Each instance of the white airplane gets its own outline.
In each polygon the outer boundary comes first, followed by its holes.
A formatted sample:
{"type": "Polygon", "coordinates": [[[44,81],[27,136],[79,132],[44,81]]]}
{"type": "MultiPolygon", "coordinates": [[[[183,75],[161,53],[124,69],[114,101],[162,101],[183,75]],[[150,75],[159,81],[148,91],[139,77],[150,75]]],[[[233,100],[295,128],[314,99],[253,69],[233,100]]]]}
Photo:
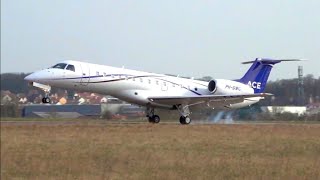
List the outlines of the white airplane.
{"type": "Polygon", "coordinates": [[[213,79],[209,82],[183,78],[126,69],[69,60],[61,62],[47,69],[35,72],[24,78],[34,86],[40,88],[45,91],[45,96],[42,101],[45,103],[50,103],[49,94],[52,86],[80,91],[92,92],[106,95],[110,95],[133,104],[147,107],[146,113],[150,123],[160,123],[160,117],[154,113],[154,108],[163,108],[173,110],[178,110],[181,116],[180,121],[181,124],[190,124],[191,120],[189,107],[195,106],[224,109],[234,109],[249,106],[272,94],[263,93],[271,70],[274,65],[283,61],[300,61],[297,59],[282,59],[278,60],[257,58],[255,61],[244,62],[243,64],[253,64],[245,75],[240,79],[235,80],[217,79],[213,79]]]}

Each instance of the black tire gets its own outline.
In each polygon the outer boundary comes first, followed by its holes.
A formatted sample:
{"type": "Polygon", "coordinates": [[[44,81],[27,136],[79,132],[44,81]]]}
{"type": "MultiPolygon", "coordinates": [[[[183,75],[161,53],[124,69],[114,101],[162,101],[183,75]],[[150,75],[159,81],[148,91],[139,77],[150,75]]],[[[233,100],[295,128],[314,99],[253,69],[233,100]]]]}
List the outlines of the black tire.
{"type": "Polygon", "coordinates": [[[150,123],[154,123],[154,121],[153,117],[148,117],[149,124],[150,123]]]}
{"type": "Polygon", "coordinates": [[[159,123],[160,121],[160,117],[158,115],[154,115],[152,118],[154,123],[159,123]]]}
{"type": "Polygon", "coordinates": [[[184,116],[180,116],[180,120],[179,118],[180,124],[185,124],[185,117],[184,116]]]}
{"type": "Polygon", "coordinates": [[[47,97],[45,99],[44,97],[44,101],[47,105],[48,104],[51,102],[51,99],[47,97]]]}

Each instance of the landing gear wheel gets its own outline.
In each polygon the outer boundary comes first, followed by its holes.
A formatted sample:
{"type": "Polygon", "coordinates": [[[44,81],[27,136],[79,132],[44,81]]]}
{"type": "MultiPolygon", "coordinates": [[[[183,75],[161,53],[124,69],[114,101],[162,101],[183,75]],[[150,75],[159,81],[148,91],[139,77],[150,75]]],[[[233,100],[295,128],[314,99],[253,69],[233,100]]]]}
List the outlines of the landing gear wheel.
{"type": "Polygon", "coordinates": [[[179,118],[181,124],[185,124],[185,117],[184,116],[180,116],[180,120],[179,118]]]}
{"type": "Polygon", "coordinates": [[[158,115],[154,115],[153,118],[154,123],[159,123],[160,121],[160,117],[158,115]]]}
{"type": "Polygon", "coordinates": [[[160,121],[160,117],[157,115],[153,115],[152,117],[148,117],[150,118],[148,119],[150,123],[159,123],[160,121]]]}
{"type": "Polygon", "coordinates": [[[148,117],[149,124],[150,123],[154,123],[154,121],[152,117],[148,117]]]}
{"type": "Polygon", "coordinates": [[[185,124],[190,124],[191,123],[191,119],[188,115],[185,119],[185,124]]]}
{"type": "Polygon", "coordinates": [[[187,117],[181,116],[180,119],[179,119],[181,124],[190,124],[191,123],[191,119],[188,115],[187,117]]]}
{"type": "Polygon", "coordinates": [[[44,104],[48,104],[51,103],[51,99],[48,97],[44,97],[42,100],[42,101],[44,104]]]}

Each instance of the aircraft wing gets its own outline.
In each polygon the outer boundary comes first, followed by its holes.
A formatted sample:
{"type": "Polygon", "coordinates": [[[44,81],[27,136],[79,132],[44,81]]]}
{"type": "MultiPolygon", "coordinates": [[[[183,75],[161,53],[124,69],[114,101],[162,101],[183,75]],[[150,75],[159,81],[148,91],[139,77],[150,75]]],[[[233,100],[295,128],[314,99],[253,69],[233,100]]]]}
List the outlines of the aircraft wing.
{"type": "Polygon", "coordinates": [[[195,104],[193,105],[204,103],[226,104],[231,104],[243,102],[246,98],[261,97],[271,96],[273,94],[265,93],[256,93],[258,94],[254,94],[234,95],[212,95],[192,96],[177,96],[157,97],[148,97],[149,100],[156,103],[170,105],[175,105],[184,104],[188,105],[195,104]]]}

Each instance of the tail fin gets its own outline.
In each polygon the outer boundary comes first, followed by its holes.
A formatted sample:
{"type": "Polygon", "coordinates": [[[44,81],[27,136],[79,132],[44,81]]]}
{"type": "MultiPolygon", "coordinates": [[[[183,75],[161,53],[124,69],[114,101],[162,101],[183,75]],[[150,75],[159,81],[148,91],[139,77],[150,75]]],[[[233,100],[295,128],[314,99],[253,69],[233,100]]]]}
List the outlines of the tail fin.
{"type": "Polygon", "coordinates": [[[278,60],[268,59],[262,59],[258,58],[254,61],[243,62],[242,64],[249,64],[253,63],[249,70],[246,73],[241,79],[237,80],[237,81],[248,85],[253,88],[255,93],[260,93],[264,92],[269,75],[274,65],[283,61],[302,61],[298,59],[282,59],[278,60]]]}

